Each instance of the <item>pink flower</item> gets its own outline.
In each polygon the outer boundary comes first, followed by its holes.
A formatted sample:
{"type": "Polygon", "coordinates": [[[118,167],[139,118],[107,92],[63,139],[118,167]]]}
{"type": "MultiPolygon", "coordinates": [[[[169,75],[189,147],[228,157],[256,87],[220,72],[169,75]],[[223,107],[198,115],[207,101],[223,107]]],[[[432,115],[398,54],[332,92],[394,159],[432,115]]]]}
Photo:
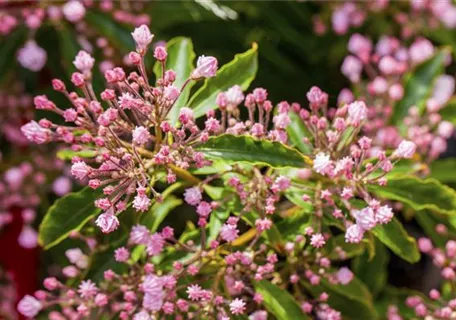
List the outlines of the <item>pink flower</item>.
{"type": "Polygon", "coordinates": [[[79,51],[73,62],[74,66],[80,71],[85,74],[89,74],[94,65],[95,61],[95,60],[90,54],[85,51],[81,50],[82,51],[79,51]]]}
{"type": "Polygon", "coordinates": [[[364,56],[367,54],[369,54],[372,49],[372,41],[367,38],[357,33],[354,33],[350,38],[348,44],[348,50],[352,53],[358,56],[364,56]]]}
{"type": "Polygon", "coordinates": [[[321,233],[317,233],[312,235],[310,243],[313,247],[318,248],[320,248],[324,246],[326,242],[322,234],[321,233]]]}
{"type": "Polygon", "coordinates": [[[272,225],[272,221],[266,218],[262,219],[257,219],[255,222],[256,229],[260,232],[262,232],[270,229],[272,225]]]}
{"type": "Polygon", "coordinates": [[[146,247],[147,252],[150,256],[154,256],[160,254],[163,249],[165,242],[164,238],[159,234],[155,233],[149,237],[147,244],[147,249],[146,247]]]}
{"type": "Polygon", "coordinates": [[[128,250],[124,247],[121,247],[115,250],[115,260],[119,262],[125,262],[129,260],[130,254],[128,250]]]}
{"type": "Polygon", "coordinates": [[[34,104],[36,109],[41,110],[54,110],[56,107],[54,103],[48,99],[46,95],[39,95],[34,98],[34,104]]]}
{"type": "Polygon", "coordinates": [[[151,202],[151,201],[147,196],[142,194],[139,194],[135,196],[133,203],[133,207],[138,211],[144,212],[145,211],[149,209],[151,202]]]}
{"type": "Polygon", "coordinates": [[[103,233],[109,233],[117,229],[119,225],[119,221],[117,217],[112,213],[109,213],[109,211],[98,216],[97,220],[95,221],[96,225],[100,228],[103,233]]]}
{"type": "Polygon", "coordinates": [[[346,230],[345,239],[345,241],[348,243],[360,243],[363,238],[364,234],[364,230],[356,224],[355,224],[351,226],[346,230]]]}
{"type": "Polygon", "coordinates": [[[350,55],[345,58],[342,64],[341,69],[342,74],[344,74],[350,81],[355,83],[359,82],[361,73],[363,68],[363,66],[361,62],[358,58],[355,57],[350,55]]]}
{"type": "Polygon", "coordinates": [[[64,15],[67,20],[74,23],[79,21],[85,16],[85,12],[86,12],[85,8],[81,2],[76,0],[72,0],[63,5],[62,10],[62,11],[64,15]]]}
{"type": "Polygon", "coordinates": [[[152,320],[152,319],[149,314],[145,311],[140,311],[142,312],[137,313],[133,316],[133,320],[152,320]]]}
{"type": "Polygon", "coordinates": [[[37,299],[32,296],[28,295],[27,295],[22,298],[17,307],[19,312],[23,315],[28,318],[32,318],[36,316],[39,313],[43,306],[42,305],[37,299]]]}
{"type": "Polygon", "coordinates": [[[244,313],[246,308],[245,305],[246,305],[244,301],[242,299],[238,298],[236,298],[229,304],[231,313],[236,315],[238,314],[242,314],[244,313]]]}
{"type": "Polygon", "coordinates": [[[105,294],[100,293],[96,295],[94,301],[96,305],[96,306],[101,307],[107,305],[109,301],[108,300],[108,296],[105,294]]]}
{"type": "Polygon", "coordinates": [[[64,110],[63,116],[66,122],[72,122],[76,120],[78,114],[76,110],[72,108],[71,108],[64,110]]]}
{"type": "Polygon", "coordinates": [[[37,45],[35,41],[29,40],[24,46],[24,47],[19,50],[17,58],[21,66],[32,71],[36,72],[42,69],[47,61],[47,54],[45,50],[37,45]]]}
{"type": "Polygon", "coordinates": [[[207,218],[211,212],[212,211],[212,207],[211,206],[208,202],[204,201],[201,201],[198,206],[197,209],[197,213],[198,213],[200,217],[207,218]]]}
{"type": "Polygon", "coordinates": [[[412,141],[403,140],[399,145],[397,149],[393,152],[393,156],[399,158],[408,158],[408,159],[412,158],[415,152],[416,148],[416,147],[415,143],[411,142],[412,141]]]}
{"type": "Polygon", "coordinates": [[[355,212],[354,214],[356,219],[356,223],[361,229],[365,230],[369,230],[375,227],[377,222],[376,221],[374,211],[371,207],[367,207],[363,209],[355,212]]]}
{"type": "Polygon", "coordinates": [[[145,127],[141,126],[138,126],[133,130],[132,135],[132,139],[135,144],[139,145],[143,145],[146,143],[147,143],[151,136],[149,132],[145,127]]]}
{"type": "Polygon", "coordinates": [[[71,174],[78,179],[82,180],[83,179],[87,177],[90,172],[91,172],[92,168],[82,161],[78,161],[73,164],[71,168],[71,174]]]}
{"type": "Polygon", "coordinates": [[[426,60],[432,56],[434,52],[434,47],[432,43],[428,40],[423,38],[419,38],[421,39],[418,39],[410,46],[409,51],[410,60],[416,64],[420,63],[426,60]]]}
{"type": "Polygon", "coordinates": [[[291,121],[287,113],[280,113],[273,118],[273,119],[275,127],[279,129],[286,129],[290,123],[291,121]]]}
{"type": "Polygon", "coordinates": [[[55,194],[59,196],[62,196],[70,192],[72,187],[72,183],[70,179],[68,177],[64,176],[60,176],[54,181],[52,185],[52,189],[55,194]]]}
{"type": "Polygon", "coordinates": [[[418,239],[418,247],[420,251],[424,253],[428,253],[432,251],[433,247],[431,240],[427,238],[422,237],[418,239]]]}
{"type": "Polygon", "coordinates": [[[330,168],[332,164],[332,161],[330,160],[330,156],[321,152],[316,155],[316,156],[313,163],[313,168],[316,172],[320,174],[325,175],[330,168]]]}
{"type": "Polygon", "coordinates": [[[195,206],[199,204],[202,199],[202,195],[200,190],[198,187],[194,187],[192,188],[186,189],[186,191],[184,193],[184,198],[187,203],[193,206],[195,206]]]}
{"type": "Polygon", "coordinates": [[[194,114],[192,109],[186,107],[182,107],[180,111],[179,120],[181,123],[185,125],[186,124],[193,121],[194,119],[194,114]]]}
{"type": "Polygon", "coordinates": [[[380,207],[377,211],[375,215],[375,220],[376,218],[377,223],[384,224],[390,222],[394,215],[394,214],[391,208],[390,207],[385,205],[385,206],[380,207]]]}
{"type": "Polygon", "coordinates": [[[36,121],[33,120],[28,123],[24,125],[21,127],[21,131],[28,140],[34,142],[38,144],[43,144],[51,141],[51,131],[40,126],[36,121]]]}
{"type": "Polygon", "coordinates": [[[340,268],[336,275],[338,280],[341,284],[346,285],[352,281],[354,277],[354,275],[351,271],[351,270],[346,267],[341,267],[343,268],[340,268]]]}
{"type": "Polygon", "coordinates": [[[318,108],[327,104],[328,100],[328,94],[322,91],[319,87],[315,86],[314,86],[307,92],[306,96],[307,98],[310,103],[311,108],[314,109],[318,108]]]}
{"type": "Polygon", "coordinates": [[[449,139],[453,134],[454,130],[454,126],[451,122],[447,121],[443,121],[438,125],[437,132],[442,138],[449,139]]]}
{"type": "Polygon", "coordinates": [[[18,242],[21,247],[29,249],[34,248],[37,246],[38,240],[38,234],[33,228],[29,226],[25,226],[20,233],[18,238],[18,242]]]}
{"type": "Polygon", "coordinates": [[[157,60],[162,62],[166,60],[167,56],[168,55],[165,47],[163,46],[157,46],[154,51],[154,56],[157,60]]]}
{"type": "Polygon", "coordinates": [[[364,102],[362,101],[356,101],[348,105],[348,119],[356,128],[363,120],[367,119],[367,108],[364,102]]]}
{"type": "Polygon", "coordinates": [[[239,85],[235,85],[229,89],[225,92],[226,103],[229,105],[234,106],[238,106],[244,99],[244,93],[243,95],[242,89],[239,85]]]}
{"type": "Polygon", "coordinates": [[[98,289],[95,284],[90,280],[84,280],[86,281],[82,281],[80,285],[79,284],[78,292],[81,296],[83,298],[90,298],[95,296],[98,291],[98,289]]]}
{"type": "Polygon", "coordinates": [[[141,25],[140,27],[136,28],[132,34],[134,41],[135,39],[137,49],[142,52],[146,49],[148,45],[152,42],[154,36],[146,25],[141,25]]]}
{"type": "Polygon", "coordinates": [[[172,101],[176,100],[179,96],[180,94],[180,90],[174,86],[173,85],[169,85],[164,88],[164,98],[170,101],[172,101]]]}
{"type": "Polygon", "coordinates": [[[206,78],[213,77],[217,74],[216,73],[218,66],[218,62],[216,58],[209,56],[207,56],[207,57],[203,55],[198,58],[197,63],[197,67],[193,70],[191,75],[191,79],[196,80],[202,78],[206,78]]]}
{"type": "Polygon", "coordinates": [[[131,231],[130,234],[130,241],[135,244],[146,244],[149,238],[150,234],[148,228],[142,225],[136,225],[134,226],[133,226],[131,231]]]}
{"type": "Polygon", "coordinates": [[[191,285],[187,287],[187,292],[189,299],[195,301],[201,298],[202,288],[198,285],[191,285]]]}
{"type": "Polygon", "coordinates": [[[263,310],[258,310],[251,314],[250,313],[249,320],[267,320],[268,316],[267,312],[263,310]]]}
{"type": "Polygon", "coordinates": [[[228,224],[224,224],[221,229],[220,234],[221,238],[226,241],[229,242],[233,241],[238,238],[238,235],[239,231],[236,226],[237,225],[228,224]]]}

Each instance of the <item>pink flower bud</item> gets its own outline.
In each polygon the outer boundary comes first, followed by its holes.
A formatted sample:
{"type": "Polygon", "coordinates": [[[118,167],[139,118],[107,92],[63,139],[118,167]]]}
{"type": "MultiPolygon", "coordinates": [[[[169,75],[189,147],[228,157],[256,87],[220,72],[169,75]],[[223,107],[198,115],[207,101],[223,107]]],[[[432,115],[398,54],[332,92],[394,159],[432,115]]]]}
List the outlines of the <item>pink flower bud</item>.
{"type": "Polygon", "coordinates": [[[192,109],[185,107],[183,107],[180,111],[179,120],[181,123],[185,125],[186,124],[193,121],[194,119],[194,114],[192,109]]]}
{"type": "Polygon", "coordinates": [[[78,113],[77,112],[75,109],[71,108],[64,110],[63,116],[66,122],[74,122],[77,118],[78,113]]]}
{"type": "Polygon", "coordinates": [[[399,145],[397,149],[393,152],[393,157],[400,158],[405,158],[409,159],[413,157],[414,153],[415,153],[416,147],[415,143],[411,142],[412,141],[403,140],[399,145]]]}
{"type": "Polygon", "coordinates": [[[367,119],[367,108],[364,102],[362,101],[356,101],[348,105],[348,119],[353,126],[357,127],[363,120],[367,119]]]}
{"type": "Polygon", "coordinates": [[[136,52],[130,52],[128,57],[129,57],[130,60],[132,64],[137,65],[139,65],[141,62],[141,55],[136,52]]]}
{"type": "Polygon", "coordinates": [[[341,284],[346,285],[352,281],[354,277],[354,275],[351,271],[351,270],[346,267],[341,267],[337,273],[337,279],[341,284]]]}
{"type": "Polygon", "coordinates": [[[37,122],[32,120],[32,121],[26,124],[21,127],[21,131],[28,140],[34,142],[38,144],[41,144],[46,143],[51,141],[51,131],[48,129],[42,128],[37,122]]]}
{"type": "Polygon", "coordinates": [[[103,233],[109,233],[117,229],[119,225],[119,220],[114,214],[107,212],[104,213],[98,216],[97,220],[95,221],[96,225],[100,228],[103,233]]]}
{"type": "Polygon", "coordinates": [[[43,68],[47,60],[47,54],[45,50],[37,45],[35,41],[29,40],[25,45],[25,46],[18,51],[17,59],[21,66],[32,71],[37,72],[43,68]]]}
{"type": "Polygon", "coordinates": [[[164,98],[170,101],[172,101],[176,100],[179,96],[180,94],[180,90],[174,86],[173,85],[169,85],[164,88],[164,98]]]}
{"type": "Polygon", "coordinates": [[[62,11],[64,15],[67,20],[74,23],[80,21],[85,15],[86,10],[85,9],[84,5],[79,1],[75,0],[72,0],[63,5],[62,10],[62,11]]]}
{"type": "Polygon", "coordinates": [[[385,205],[385,206],[380,207],[377,211],[375,215],[376,222],[381,224],[385,224],[389,222],[390,222],[394,215],[393,211],[392,210],[389,206],[385,205]]]}
{"type": "Polygon", "coordinates": [[[137,127],[133,130],[132,137],[133,142],[138,145],[143,145],[148,142],[151,136],[149,132],[145,127],[141,126],[137,127]]]}
{"type": "Polygon", "coordinates": [[[73,63],[78,70],[85,74],[89,74],[94,65],[95,61],[95,59],[89,54],[85,51],[81,50],[82,51],[79,51],[73,62],[73,63]]]}
{"type": "Polygon", "coordinates": [[[166,48],[163,46],[157,46],[154,51],[154,56],[158,61],[162,62],[166,60],[168,54],[166,48]]]}
{"type": "Polygon", "coordinates": [[[56,108],[55,104],[46,97],[46,95],[39,95],[34,98],[34,102],[36,109],[41,110],[52,110],[56,109],[56,108]]]}
{"type": "Polygon", "coordinates": [[[348,243],[360,243],[363,238],[364,234],[364,230],[361,228],[356,224],[355,224],[351,226],[346,230],[345,239],[345,241],[348,243]]]}
{"type": "Polygon", "coordinates": [[[217,69],[218,65],[218,62],[216,58],[209,56],[207,56],[207,57],[203,55],[198,58],[197,62],[197,66],[193,71],[191,75],[191,79],[196,80],[201,78],[205,78],[214,77],[216,74],[217,69]]]}
{"type": "Polygon", "coordinates": [[[80,73],[76,72],[74,72],[71,77],[71,81],[76,87],[80,87],[84,86],[85,80],[84,75],[80,73]]]}
{"type": "Polygon", "coordinates": [[[65,84],[61,80],[57,79],[53,79],[52,81],[52,85],[54,90],[59,91],[61,92],[66,90],[65,84]]]}
{"type": "Polygon", "coordinates": [[[142,54],[146,53],[144,52],[147,47],[152,41],[154,36],[146,25],[141,25],[140,27],[136,28],[132,34],[134,40],[135,40],[138,51],[142,54]]]}
{"type": "Polygon", "coordinates": [[[91,172],[92,168],[82,161],[78,161],[73,164],[71,168],[71,174],[74,176],[78,179],[83,179],[88,176],[89,173],[91,172]]]}
{"type": "Polygon", "coordinates": [[[32,318],[36,316],[40,311],[42,309],[42,305],[37,299],[32,296],[28,295],[27,295],[19,302],[18,307],[18,311],[23,315],[28,318],[32,318]]]}

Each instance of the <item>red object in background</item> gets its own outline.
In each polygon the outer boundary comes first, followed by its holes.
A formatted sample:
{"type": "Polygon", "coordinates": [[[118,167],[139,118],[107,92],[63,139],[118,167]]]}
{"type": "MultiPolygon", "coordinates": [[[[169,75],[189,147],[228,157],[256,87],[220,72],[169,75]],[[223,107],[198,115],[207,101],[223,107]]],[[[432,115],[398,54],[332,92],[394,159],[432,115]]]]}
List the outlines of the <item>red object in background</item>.
{"type": "MultiPolygon", "coordinates": [[[[23,227],[23,221],[20,208],[13,208],[12,211],[13,219],[11,223],[4,227],[0,234],[0,264],[5,270],[12,274],[15,283],[18,302],[24,295],[29,294],[33,295],[37,288],[38,253],[39,248],[27,249],[20,246],[17,239],[23,227]]],[[[22,315],[19,319],[25,319],[22,315]]]]}

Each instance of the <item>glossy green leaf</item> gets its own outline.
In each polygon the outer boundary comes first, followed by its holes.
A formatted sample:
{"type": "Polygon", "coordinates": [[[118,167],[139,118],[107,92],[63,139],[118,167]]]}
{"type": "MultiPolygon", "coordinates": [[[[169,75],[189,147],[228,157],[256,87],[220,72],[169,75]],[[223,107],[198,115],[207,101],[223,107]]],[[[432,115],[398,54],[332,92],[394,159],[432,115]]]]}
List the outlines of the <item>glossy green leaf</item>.
{"type": "Polygon", "coordinates": [[[275,318],[279,320],[302,319],[310,319],[310,317],[304,313],[301,309],[299,305],[292,295],[286,290],[282,289],[276,285],[267,280],[262,280],[264,281],[254,282],[254,286],[256,291],[263,296],[264,300],[263,304],[270,313],[275,316],[275,318]]]}
{"type": "Polygon", "coordinates": [[[88,150],[74,151],[70,149],[61,149],[56,154],[58,158],[65,161],[70,160],[74,157],[76,156],[82,158],[91,158],[95,157],[98,153],[96,151],[92,150],[88,150]]]}
{"type": "Polygon", "coordinates": [[[341,312],[344,319],[351,319],[355,320],[360,319],[377,319],[378,316],[374,308],[372,296],[365,284],[362,281],[355,277],[351,282],[346,285],[338,284],[333,284],[324,278],[322,278],[319,286],[312,286],[305,282],[303,283],[307,289],[311,292],[314,297],[318,297],[323,292],[328,293],[329,297],[327,303],[333,308],[341,312]]]}
{"type": "Polygon", "coordinates": [[[384,244],[389,248],[397,255],[403,259],[411,263],[414,263],[420,260],[420,254],[416,242],[416,240],[407,233],[400,221],[395,218],[393,218],[390,222],[384,225],[377,225],[373,230],[372,228],[372,233],[384,244]]]}
{"type": "Polygon", "coordinates": [[[117,49],[121,49],[125,52],[127,52],[134,49],[135,47],[134,41],[131,35],[132,30],[123,26],[110,17],[103,13],[92,10],[86,12],[85,19],[90,26],[94,29],[101,35],[107,38],[117,49]]]}
{"type": "Polygon", "coordinates": [[[389,179],[386,186],[369,186],[369,190],[378,196],[387,199],[394,200],[405,203],[417,211],[427,209],[436,211],[443,214],[456,215],[456,191],[434,179],[430,178],[426,179],[422,179],[412,176],[404,176],[402,177],[396,177],[389,179]]]}
{"type": "Polygon", "coordinates": [[[444,183],[451,183],[456,182],[456,158],[443,158],[445,159],[440,159],[433,161],[430,165],[430,170],[431,172],[429,176],[444,183]]]}
{"type": "Polygon", "coordinates": [[[258,140],[250,136],[237,136],[226,134],[215,137],[212,137],[205,143],[196,146],[197,150],[202,152],[208,159],[215,160],[223,160],[229,163],[234,162],[246,162],[254,164],[267,165],[273,167],[304,167],[308,158],[296,150],[286,146],[279,142],[275,142],[263,140],[258,140]]]}
{"type": "Polygon", "coordinates": [[[312,216],[304,211],[306,210],[301,210],[290,216],[283,219],[276,223],[277,228],[284,238],[289,241],[295,241],[296,236],[305,234],[305,229],[310,226],[311,226],[312,222],[312,216]]]}
{"type": "Polygon", "coordinates": [[[294,112],[289,112],[289,116],[291,121],[290,125],[287,127],[287,131],[291,144],[300,151],[305,154],[311,154],[312,150],[311,145],[303,142],[303,138],[310,138],[310,134],[304,124],[299,115],[294,112]]]}
{"type": "Polygon", "coordinates": [[[69,29],[65,24],[62,24],[58,30],[58,36],[60,48],[61,59],[61,63],[66,72],[68,77],[70,77],[71,73],[76,70],[73,64],[74,59],[77,54],[81,48],[81,47],[77,41],[76,35],[73,30],[69,29]]]}
{"type": "Polygon", "coordinates": [[[406,76],[404,86],[404,96],[401,100],[397,102],[394,108],[393,118],[393,122],[402,126],[403,126],[402,122],[404,118],[408,113],[409,108],[416,105],[421,111],[424,109],[426,100],[432,91],[434,80],[443,72],[445,57],[449,54],[448,49],[442,49],[429,59],[420,64],[406,76]]]}
{"type": "Polygon", "coordinates": [[[356,257],[352,262],[352,270],[360,280],[364,282],[374,296],[383,289],[387,282],[388,275],[387,270],[389,259],[389,253],[385,246],[378,240],[374,240],[375,248],[375,254],[371,260],[367,251],[362,255],[356,257]]]}
{"type": "Polygon", "coordinates": [[[439,112],[443,120],[449,121],[455,125],[456,125],[456,99],[454,98],[447,103],[447,105],[442,108],[439,112]]]}
{"type": "Polygon", "coordinates": [[[94,206],[94,201],[99,197],[99,193],[88,187],[85,188],[77,192],[71,193],[59,199],[50,207],[43,220],[39,228],[39,233],[38,242],[46,250],[56,245],[65,239],[73,231],[78,231],[90,220],[100,213],[100,210],[94,206]]]}
{"type": "Polygon", "coordinates": [[[189,105],[194,111],[195,117],[200,117],[206,114],[206,112],[216,108],[216,98],[219,93],[228,89],[235,85],[239,85],[243,90],[247,90],[250,84],[255,78],[258,68],[258,47],[256,43],[254,43],[251,49],[241,54],[237,54],[233,60],[220,68],[215,77],[206,79],[203,86],[191,97],[189,105]]]}
{"type": "Polygon", "coordinates": [[[140,224],[144,225],[149,228],[152,233],[156,232],[158,228],[163,221],[170,212],[174,209],[179,206],[183,203],[182,199],[176,197],[172,195],[167,195],[162,203],[156,202],[152,205],[149,211],[142,216],[140,224]]]}
{"type": "MultiPolygon", "coordinates": [[[[173,69],[176,73],[176,79],[173,85],[180,89],[187,79],[189,78],[190,74],[194,67],[193,63],[195,56],[191,39],[183,37],[176,37],[169,41],[166,46],[168,54],[166,62],[166,69],[173,69]]],[[[186,86],[179,98],[175,103],[168,116],[170,122],[173,126],[177,121],[181,107],[185,107],[190,95],[190,91],[195,82],[191,80],[186,86]]],[[[161,63],[156,62],[154,66],[154,72],[157,78],[157,79],[162,77],[163,70],[161,63]]]]}

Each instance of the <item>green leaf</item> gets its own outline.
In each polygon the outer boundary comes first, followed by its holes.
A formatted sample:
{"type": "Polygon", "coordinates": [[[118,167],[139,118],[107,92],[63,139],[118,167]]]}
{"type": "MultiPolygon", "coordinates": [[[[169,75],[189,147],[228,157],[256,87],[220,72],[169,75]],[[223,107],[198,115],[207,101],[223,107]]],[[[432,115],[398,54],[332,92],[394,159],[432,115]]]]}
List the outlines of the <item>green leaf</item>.
{"type": "MultiPolygon", "coordinates": [[[[193,63],[195,56],[191,39],[183,37],[176,37],[169,41],[166,46],[168,54],[166,62],[166,69],[173,69],[176,73],[176,79],[174,83],[175,86],[180,89],[185,82],[189,77],[194,67],[193,63]]],[[[186,86],[179,98],[174,104],[168,115],[171,124],[174,125],[177,121],[181,107],[185,107],[190,95],[190,91],[195,82],[191,80],[186,86]]],[[[157,61],[154,66],[154,72],[157,79],[162,77],[162,64],[157,61]]]]}
{"type": "Polygon", "coordinates": [[[299,150],[306,155],[311,154],[312,150],[312,146],[302,141],[304,137],[310,138],[310,134],[304,124],[299,115],[294,112],[289,112],[289,116],[291,121],[290,125],[287,128],[287,132],[292,146],[296,147],[299,150]]]}
{"type": "Polygon", "coordinates": [[[12,32],[8,37],[2,37],[2,44],[0,47],[0,57],[2,57],[0,60],[0,82],[3,82],[4,77],[8,74],[9,69],[11,69],[15,64],[10,60],[16,55],[16,51],[23,45],[26,39],[27,35],[26,29],[25,27],[21,27],[12,32]]]}
{"type": "Polygon", "coordinates": [[[443,120],[449,121],[455,125],[456,125],[456,99],[454,98],[448,102],[446,106],[442,108],[439,112],[443,120]]]}
{"type": "Polygon", "coordinates": [[[69,78],[73,71],[75,71],[75,68],[73,64],[74,59],[81,47],[77,41],[76,36],[73,30],[69,29],[65,24],[61,24],[58,30],[58,36],[60,47],[61,60],[62,65],[66,71],[69,78]]]}
{"type": "Polygon", "coordinates": [[[59,199],[50,207],[43,220],[39,228],[38,242],[46,250],[56,245],[65,239],[71,232],[80,230],[87,222],[102,211],[94,206],[94,201],[98,198],[100,194],[88,187],[85,188],[77,192],[71,193],[59,199]]]}
{"type": "Polygon", "coordinates": [[[417,262],[420,258],[420,254],[417,246],[416,241],[413,237],[409,236],[407,232],[404,228],[400,221],[395,218],[393,218],[390,222],[384,225],[377,225],[373,230],[372,228],[372,233],[384,244],[389,248],[397,255],[403,259],[411,263],[417,262]]]}
{"type": "Polygon", "coordinates": [[[88,150],[74,151],[70,149],[61,149],[56,154],[58,158],[65,161],[70,160],[74,157],[76,156],[82,158],[92,158],[96,156],[97,152],[93,150],[88,150]]]}
{"type": "Polygon", "coordinates": [[[352,270],[360,280],[362,280],[367,286],[372,294],[375,295],[382,291],[387,282],[387,268],[389,260],[389,254],[386,248],[379,240],[375,240],[375,255],[371,260],[367,251],[362,255],[356,257],[352,262],[352,270]]]}
{"type": "Polygon", "coordinates": [[[156,232],[158,228],[163,221],[170,212],[174,209],[179,206],[183,203],[182,199],[176,197],[172,195],[168,195],[161,203],[157,202],[154,203],[148,212],[144,214],[141,218],[141,224],[144,225],[150,229],[152,233],[156,232]]]}
{"type": "Polygon", "coordinates": [[[355,277],[351,282],[346,285],[338,284],[333,284],[324,278],[321,279],[319,286],[312,286],[306,282],[302,282],[307,289],[311,292],[314,297],[318,297],[323,291],[329,294],[328,305],[342,313],[345,319],[351,319],[355,320],[360,319],[377,319],[378,316],[374,308],[372,296],[365,284],[357,278],[355,277]]]}
{"type": "Polygon", "coordinates": [[[386,199],[399,201],[408,205],[418,211],[426,209],[436,211],[443,214],[456,215],[456,191],[449,187],[442,184],[438,181],[432,178],[424,179],[420,179],[413,176],[405,176],[401,177],[395,177],[388,180],[388,184],[385,186],[369,186],[369,190],[379,196],[386,199]]]}
{"type": "Polygon", "coordinates": [[[312,216],[306,213],[305,210],[300,210],[291,216],[283,219],[276,223],[277,228],[286,240],[290,241],[294,241],[297,235],[301,235],[305,234],[306,227],[311,226],[312,222],[312,216]]]}
{"type": "Polygon", "coordinates": [[[194,111],[195,117],[200,117],[206,114],[207,111],[214,109],[217,107],[215,100],[217,96],[220,92],[225,91],[235,85],[239,85],[244,90],[246,90],[254,79],[258,69],[258,47],[256,43],[254,43],[251,49],[241,54],[237,54],[233,60],[220,68],[215,77],[206,79],[203,86],[191,97],[189,104],[194,111]]]}
{"type": "Polygon", "coordinates": [[[297,302],[291,294],[287,291],[282,289],[276,285],[266,280],[262,280],[264,281],[254,282],[256,292],[262,295],[264,299],[263,303],[267,310],[272,314],[279,320],[302,319],[310,319],[310,317],[303,312],[297,302]]]}
{"type": "Polygon", "coordinates": [[[286,146],[279,142],[275,142],[263,140],[257,140],[250,136],[236,136],[225,134],[215,137],[211,137],[207,142],[194,147],[201,152],[209,159],[214,160],[223,160],[229,163],[236,162],[246,162],[255,164],[268,165],[272,167],[304,167],[310,159],[294,149],[286,146]]]}
{"type": "Polygon", "coordinates": [[[447,183],[456,182],[456,158],[446,158],[444,159],[439,159],[434,161],[430,164],[430,168],[431,172],[430,177],[440,181],[440,182],[447,183]]]}
{"type": "Polygon", "coordinates": [[[431,92],[433,87],[434,80],[443,72],[445,58],[449,53],[448,49],[440,49],[434,56],[420,64],[411,72],[405,77],[404,90],[404,96],[401,100],[397,102],[394,108],[393,118],[393,122],[404,128],[403,119],[408,113],[409,108],[413,106],[417,106],[421,112],[424,109],[426,100],[431,92]]]}
{"type": "Polygon", "coordinates": [[[341,234],[336,236],[332,236],[327,242],[323,248],[326,253],[326,256],[331,259],[340,260],[344,260],[349,259],[362,254],[365,250],[365,245],[363,242],[358,244],[347,243],[345,240],[345,234],[341,234]],[[337,247],[341,248],[345,253],[345,255],[343,259],[339,256],[339,252],[335,248],[337,247]]]}
{"type": "Polygon", "coordinates": [[[101,35],[102,35],[108,39],[110,43],[114,45],[117,49],[121,49],[125,52],[132,51],[135,47],[134,41],[131,35],[131,30],[126,28],[105,14],[91,10],[86,12],[85,21],[101,35]]]}

